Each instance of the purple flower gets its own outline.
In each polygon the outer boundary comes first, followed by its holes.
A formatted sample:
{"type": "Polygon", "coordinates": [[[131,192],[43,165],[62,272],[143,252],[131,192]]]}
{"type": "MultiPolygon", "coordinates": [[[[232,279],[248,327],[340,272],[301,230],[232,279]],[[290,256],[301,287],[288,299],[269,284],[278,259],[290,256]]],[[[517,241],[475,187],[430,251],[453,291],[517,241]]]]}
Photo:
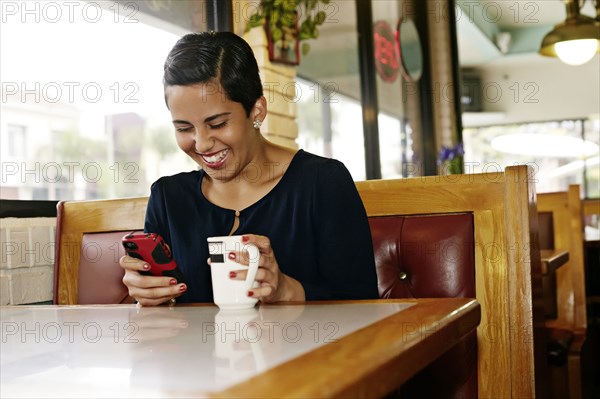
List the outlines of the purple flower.
{"type": "Polygon", "coordinates": [[[444,162],[453,160],[453,159],[464,155],[464,149],[462,143],[458,143],[455,147],[450,147],[442,146],[439,152],[437,162],[439,166],[444,162]]]}

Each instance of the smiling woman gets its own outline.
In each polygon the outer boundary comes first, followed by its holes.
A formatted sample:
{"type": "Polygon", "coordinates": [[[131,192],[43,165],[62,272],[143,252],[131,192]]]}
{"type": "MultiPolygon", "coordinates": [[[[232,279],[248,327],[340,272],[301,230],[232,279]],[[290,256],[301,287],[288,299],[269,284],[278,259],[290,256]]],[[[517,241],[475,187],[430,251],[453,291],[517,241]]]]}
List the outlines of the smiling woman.
{"type": "MultiPolygon", "coordinates": [[[[267,302],[325,299],[358,299],[378,297],[372,242],[365,210],[349,172],[341,162],[273,144],[262,136],[260,127],[268,112],[256,60],[248,42],[231,32],[205,32],[185,35],[177,42],[164,63],[165,97],[179,146],[202,170],[162,177],[153,184],[146,214],[145,231],[161,235],[171,248],[175,261],[185,276],[186,284],[171,278],[140,275],[149,268],[143,260],[125,257],[121,261],[130,295],[144,305],[157,305],[174,299],[184,302],[211,302],[213,298],[210,269],[203,261],[209,258],[207,238],[241,234],[243,243],[257,245],[260,257],[255,281],[260,284],[247,292],[247,296],[267,302]]],[[[227,257],[243,265],[249,263],[242,253],[230,252],[227,257]]],[[[244,280],[243,270],[230,272],[229,279],[244,280]]]]}

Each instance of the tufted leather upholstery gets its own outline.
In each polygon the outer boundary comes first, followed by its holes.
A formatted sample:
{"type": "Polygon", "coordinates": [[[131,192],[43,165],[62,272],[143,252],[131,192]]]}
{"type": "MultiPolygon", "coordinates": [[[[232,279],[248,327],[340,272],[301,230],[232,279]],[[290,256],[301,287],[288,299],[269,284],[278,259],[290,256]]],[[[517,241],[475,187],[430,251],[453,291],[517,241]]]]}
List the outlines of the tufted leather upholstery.
{"type": "Polygon", "coordinates": [[[105,304],[134,303],[133,298],[129,297],[127,288],[122,281],[124,271],[119,264],[119,258],[126,254],[121,243],[122,237],[129,232],[87,233],[83,234],[79,266],[78,289],[78,304],[105,304]]]}
{"type": "Polygon", "coordinates": [[[475,297],[475,278],[473,232],[472,216],[467,214],[458,215],[369,217],[377,268],[379,290],[381,298],[458,297],[475,297]]]}
{"type": "MultiPolygon", "coordinates": [[[[390,216],[369,218],[376,261],[380,298],[459,297],[476,297],[474,247],[473,218],[472,214],[450,214],[448,215],[390,216]]],[[[476,334],[474,333],[464,339],[404,385],[400,392],[400,397],[437,397],[466,398],[477,397],[478,392],[477,379],[477,343],[476,334]]]]}

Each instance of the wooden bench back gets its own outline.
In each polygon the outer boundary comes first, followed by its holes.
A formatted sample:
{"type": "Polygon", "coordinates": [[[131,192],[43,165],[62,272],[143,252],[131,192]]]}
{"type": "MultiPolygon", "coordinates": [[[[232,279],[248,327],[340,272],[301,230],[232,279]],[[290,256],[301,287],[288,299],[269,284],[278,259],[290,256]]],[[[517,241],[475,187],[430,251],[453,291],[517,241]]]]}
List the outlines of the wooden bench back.
{"type": "Polygon", "coordinates": [[[557,287],[557,306],[558,314],[556,320],[548,320],[546,324],[552,327],[566,329],[574,331],[586,329],[587,323],[585,285],[583,209],[579,185],[571,185],[566,192],[542,193],[538,195],[538,213],[552,213],[554,249],[569,250],[569,261],[556,271],[557,287]]]}
{"type": "MultiPolygon", "coordinates": [[[[143,230],[146,209],[148,198],[127,198],[123,199],[82,201],[63,201],[58,204],[56,235],[55,271],[54,280],[54,304],[79,304],[78,297],[79,276],[80,272],[79,267],[82,260],[82,243],[85,235],[91,235],[97,233],[123,232],[123,235],[134,230],[143,230]]],[[[98,266],[113,268],[118,268],[118,258],[111,255],[112,261],[98,266]]],[[[113,255],[117,253],[118,248],[111,244],[111,248],[100,248],[101,251],[113,251],[113,255]]],[[[104,287],[97,287],[100,292],[104,287]]]]}
{"type": "Polygon", "coordinates": [[[474,220],[476,298],[481,304],[482,318],[478,331],[478,385],[479,397],[532,398],[541,392],[545,368],[545,343],[542,332],[543,318],[540,257],[537,248],[537,221],[536,198],[532,169],[525,166],[508,167],[504,173],[439,176],[391,180],[373,180],[356,183],[369,217],[373,216],[472,213],[474,220]],[[534,341],[534,324],[536,337],[534,341]]]}

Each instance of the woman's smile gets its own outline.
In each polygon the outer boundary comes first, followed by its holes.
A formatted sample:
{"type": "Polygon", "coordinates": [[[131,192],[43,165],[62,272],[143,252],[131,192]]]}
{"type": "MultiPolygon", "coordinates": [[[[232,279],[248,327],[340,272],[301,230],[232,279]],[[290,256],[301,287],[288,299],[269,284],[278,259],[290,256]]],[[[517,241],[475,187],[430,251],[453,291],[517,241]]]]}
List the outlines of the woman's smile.
{"type": "Polygon", "coordinates": [[[230,150],[229,149],[225,149],[220,151],[208,154],[202,154],[198,153],[206,165],[207,166],[212,169],[219,169],[224,165],[230,150]]]}

